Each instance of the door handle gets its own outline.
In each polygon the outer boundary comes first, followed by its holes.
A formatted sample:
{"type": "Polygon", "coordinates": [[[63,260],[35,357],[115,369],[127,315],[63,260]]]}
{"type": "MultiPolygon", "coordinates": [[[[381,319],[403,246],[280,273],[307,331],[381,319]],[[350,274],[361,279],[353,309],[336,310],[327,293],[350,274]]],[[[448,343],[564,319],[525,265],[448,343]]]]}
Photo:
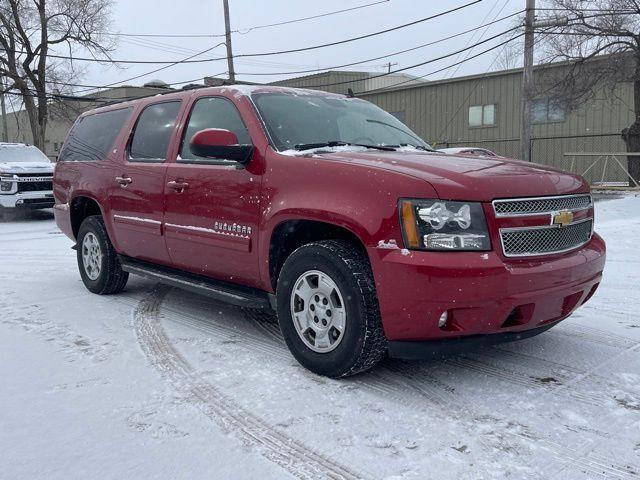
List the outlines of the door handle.
{"type": "Polygon", "coordinates": [[[166,184],[171,188],[177,191],[177,193],[181,193],[186,189],[187,189],[189,185],[187,182],[179,181],[170,181],[166,184]]]}
{"type": "Polygon", "coordinates": [[[119,176],[115,177],[115,182],[119,183],[122,188],[126,188],[128,185],[132,183],[132,179],[130,177],[122,176],[119,176]]]}

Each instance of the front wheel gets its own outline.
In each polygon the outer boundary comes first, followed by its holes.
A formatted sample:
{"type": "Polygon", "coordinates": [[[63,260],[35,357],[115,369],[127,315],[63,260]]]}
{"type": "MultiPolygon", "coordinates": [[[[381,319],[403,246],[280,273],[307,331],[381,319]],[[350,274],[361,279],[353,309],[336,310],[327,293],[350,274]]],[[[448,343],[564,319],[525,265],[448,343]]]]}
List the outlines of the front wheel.
{"type": "Polygon", "coordinates": [[[280,327],[286,342],[294,357],[306,368],[318,374],[333,377],[349,376],[373,368],[386,354],[386,339],[383,332],[372,272],[366,255],[356,246],[343,240],[326,240],[305,245],[294,251],[286,261],[279,276],[277,290],[277,310],[280,327]]]}
{"type": "Polygon", "coordinates": [[[128,279],[128,273],[122,270],[120,262],[108,235],[101,216],[89,216],[82,223],[77,234],[77,261],[82,280],[86,288],[92,292],[101,295],[118,293],[124,289],[128,279]]]}

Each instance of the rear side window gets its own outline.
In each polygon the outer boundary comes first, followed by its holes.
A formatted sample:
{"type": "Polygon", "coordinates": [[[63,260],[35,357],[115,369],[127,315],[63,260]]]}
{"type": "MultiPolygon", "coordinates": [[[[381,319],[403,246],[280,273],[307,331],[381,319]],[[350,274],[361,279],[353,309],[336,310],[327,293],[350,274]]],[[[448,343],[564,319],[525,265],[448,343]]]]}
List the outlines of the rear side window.
{"type": "Polygon", "coordinates": [[[233,103],[226,99],[217,97],[199,99],[193,106],[184,135],[178,162],[186,162],[203,161],[210,162],[211,160],[194,155],[189,148],[189,143],[194,134],[204,129],[213,128],[228,130],[236,134],[239,144],[251,144],[251,138],[245,126],[237,109],[233,103]]]}
{"type": "Polygon", "coordinates": [[[180,102],[166,102],[147,106],[140,115],[136,125],[129,152],[129,156],[131,160],[147,161],[156,161],[160,162],[164,161],[180,107],[180,102]]]}
{"type": "Polygon", "coordinates": [[[60,153],[58,161],[96,161],[105,159],[131,112],[131,107],[99,113],[83,117],[74,125],[67,138],[60,153]]]}

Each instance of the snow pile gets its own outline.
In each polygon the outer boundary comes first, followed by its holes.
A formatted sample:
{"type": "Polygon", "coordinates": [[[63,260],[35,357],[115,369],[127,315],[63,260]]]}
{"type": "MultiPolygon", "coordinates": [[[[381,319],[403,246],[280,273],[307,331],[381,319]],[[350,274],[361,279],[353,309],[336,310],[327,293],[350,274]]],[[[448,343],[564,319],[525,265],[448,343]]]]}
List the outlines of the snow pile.
{"type": "MultiPolygon", "coordinates": [[[[638,315],[640,273],[636,240],[640,234],[640,196],[596,202],[596,230],[608,241],[608,259],[603,282],[589,303],[556,327],[532,339],[500,345],[442,361],[404,362],[388,360],[371,373],[337,381],[313,375],[298,365],[287,350],[275,318],[249,310],[243,310],[133,276],[123,294],[101,297],[87,292],[80,281],[70,241],[58,232],[50,213],[34,212],[26,219],[0,223],[0,377],[2,478],[54,479],[83,478],[231,478],[235,480],[299,478],[390,479],[532,479],[637,478],[639,470],[640,322],[638,315]],[[46,251],[46,261],[33,253],[46,251]]],[[[397,250],[397,241],[387,240],[377,248],[397,250]]],[[[396,279],[411,289],[411,278],[396,279]]],[[[439,282],[439,272],[434,270],[431,282],[439,282]]]]}

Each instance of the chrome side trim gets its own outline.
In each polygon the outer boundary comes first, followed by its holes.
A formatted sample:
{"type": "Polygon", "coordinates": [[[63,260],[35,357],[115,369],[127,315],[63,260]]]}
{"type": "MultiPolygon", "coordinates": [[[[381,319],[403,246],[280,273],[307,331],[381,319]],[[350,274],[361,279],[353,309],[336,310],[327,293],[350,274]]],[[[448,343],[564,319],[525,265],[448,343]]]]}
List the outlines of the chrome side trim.
{"type": "Polygon", "coordinates": [[[531,201],[540,201],[558,199],[565,199],[577,197],[583,197],[588,196],[590,200],[589,204],[586,208],[568,209],[560,209],[573,212],[585,210],[594,206],[592,194],[588,193],[584,193],[582,194],[560,195],[552,196],[530,197],[523,197],[503,199],[497,199],[492,201],[492,206],[495,217],[498,218],[519,217],[526,216],[538,216],[556,212],[558,210],[550,210],[532,213],[498,213],[496,210],[496,204],[531,201]]]}
{"type": "Polygon", "coordinates": [[[156,225],[160,225],[162,222],[156,220],[145,218],[129,216],[114,214],[113,217],[115,219],[126,220],[141,223],[146,223],[156,225]]]}

